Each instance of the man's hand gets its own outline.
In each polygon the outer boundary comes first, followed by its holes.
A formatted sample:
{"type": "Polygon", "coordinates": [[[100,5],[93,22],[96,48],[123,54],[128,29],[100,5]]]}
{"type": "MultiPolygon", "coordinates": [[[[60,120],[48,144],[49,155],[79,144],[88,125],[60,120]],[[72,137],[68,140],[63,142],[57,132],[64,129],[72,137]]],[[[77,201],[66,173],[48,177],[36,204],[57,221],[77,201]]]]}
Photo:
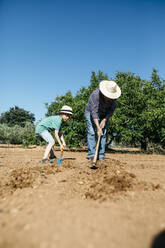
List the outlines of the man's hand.
{"type": "Polygon", "coordinates": [[[103,135],[102,130],[100,127],[98,119],[93,119],[97,129],[97,134],[98,136],[102,136],[103,135]]]}
{"type": "Polygon", "coordinates": [[[97,134],[98,136],[102,136],[103,135],[102,130],[99,126],[97,129],[97,134]]]}

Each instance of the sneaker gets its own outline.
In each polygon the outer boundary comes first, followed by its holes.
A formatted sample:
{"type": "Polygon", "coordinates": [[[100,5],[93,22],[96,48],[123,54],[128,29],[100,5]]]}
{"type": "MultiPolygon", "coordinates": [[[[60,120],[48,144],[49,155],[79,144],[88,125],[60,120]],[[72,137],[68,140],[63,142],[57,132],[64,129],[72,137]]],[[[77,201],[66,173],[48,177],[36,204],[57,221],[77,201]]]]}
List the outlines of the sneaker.
{"type": "Polygon", "coordinates": [[[92,163],[94,158],[95,157],[89,157],[87,158],[90,163],[92,163]]]}
{"type": "Polygon", "coordinates": [[[53,160],[49,159],[44,159],[39,162],[43,163],[53,163],[53,160]]]}
{"type": "Polygon", "coordinates": [[[98,159],[101,161],[105,161],[105,157],[102,157],[98,159]]]}
{"type": "Polygon", "coordinates": [[[58,158],[54,155],[50,155],[49,157],[50,161],[51,159],[55,159],[58,158]]]}

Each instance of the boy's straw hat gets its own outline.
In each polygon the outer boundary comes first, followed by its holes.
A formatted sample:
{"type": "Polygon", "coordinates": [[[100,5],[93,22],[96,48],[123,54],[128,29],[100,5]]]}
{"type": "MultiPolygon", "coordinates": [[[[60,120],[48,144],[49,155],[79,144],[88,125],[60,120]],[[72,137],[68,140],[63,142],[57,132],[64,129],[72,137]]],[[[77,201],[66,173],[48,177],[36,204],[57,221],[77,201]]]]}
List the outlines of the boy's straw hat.
{"type": "Polygon", "coordinates": [[[119,87],[116,83],[115,81],[104,80],[100,82],[99,87],[100,90],[103,95],[111,99],[118,99],[116,98],[120,97],[121,93],[121,89],[119,87]]]}
{"type": "Polygon", "coordinates": [[[65,113],[66,114],[73,115],[73,112],[71,107],[66,105],[64,105],[59,112],[60,114],[65,113]]]}

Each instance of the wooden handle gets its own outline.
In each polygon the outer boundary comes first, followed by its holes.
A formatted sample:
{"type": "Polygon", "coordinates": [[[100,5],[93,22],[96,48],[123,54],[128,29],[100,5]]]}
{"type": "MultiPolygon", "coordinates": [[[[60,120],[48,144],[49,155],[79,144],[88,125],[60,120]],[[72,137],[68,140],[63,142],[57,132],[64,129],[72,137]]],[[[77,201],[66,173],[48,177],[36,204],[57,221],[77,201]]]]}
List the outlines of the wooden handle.
{"type": "Polygon", "coordinates": [[[97,145],[96,144],[96,149],[93,161],[94,164],[96,164],[98,154],[98,150],[100,142],[100,140],[101,136],[98,136],[97,145]]]}
{"type": "Polygon", "coordinates": [[[61,152],[61,156],[62,158],[63,154],[64,149],[62,149],[61,152]]]}

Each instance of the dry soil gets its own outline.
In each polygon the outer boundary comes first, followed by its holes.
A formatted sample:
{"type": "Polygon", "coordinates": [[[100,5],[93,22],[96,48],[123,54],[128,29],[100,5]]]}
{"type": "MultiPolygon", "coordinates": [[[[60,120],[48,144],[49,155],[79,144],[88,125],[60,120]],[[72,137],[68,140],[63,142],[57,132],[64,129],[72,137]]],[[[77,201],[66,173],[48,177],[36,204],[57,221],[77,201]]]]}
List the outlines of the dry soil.
{"type": "MultiPolygon", "coordinates": [[[[97,161],[97,168],[91,168],[91,164],[86,160],[86,151],[65,151],[63,160],[61,165],[56,164],[57,160],[52,164],[41,164],[40,162],[45,148],[39,147],[24,148],[17,146],[8,146],[0,145],[0,248],[98,248],[102,247],[109,248],[150,248],[154,236],[165,229],[165,156],[161,155],[147,155],[138,153],[136,150],[124,151],[116,150],[113,153],[107,152],[105,161],[97,161]]],[[[60,153],[57,147],[55,153],[58,158],[60,153]]]]}

